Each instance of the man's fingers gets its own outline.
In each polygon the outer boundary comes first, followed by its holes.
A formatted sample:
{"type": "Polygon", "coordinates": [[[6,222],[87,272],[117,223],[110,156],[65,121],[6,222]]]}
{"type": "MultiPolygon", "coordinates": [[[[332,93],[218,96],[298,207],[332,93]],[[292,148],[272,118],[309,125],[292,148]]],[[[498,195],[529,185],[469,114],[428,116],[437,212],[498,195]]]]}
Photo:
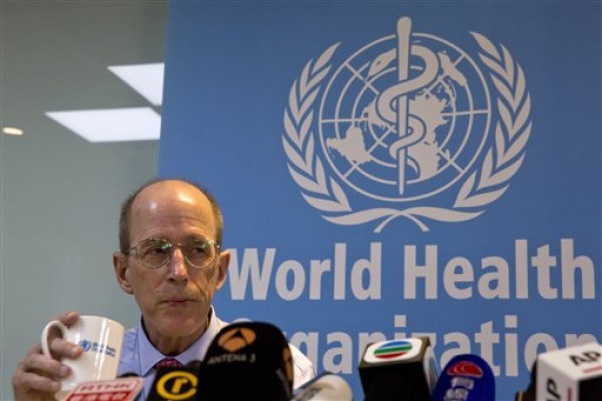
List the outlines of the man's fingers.
{"type": "Polygon", "coordinates": [[[69,311],[58,316],[58,317],[55,319],[60,321],[67,326],[70,326],[77,322],[79,318],[79,314],[75,311],[69,311]]]}
{"type": "Polygon", "coordinates": [[[69,375],[71,371],[69,367],[54,359],[48,358],[41,354],[34,354],[30,354],[21,362],[19,371],[27,374],[34,373],[45,376],[50,377],[63,378],[69,375]]]}
{"type": "Polygon", "coordinates": [[[39,400],[51,397],[40,397],[46,393],[49,395],[60,390],[61,386],[60,380],[70,374],[70,368],[56,361],[34,351],[39,350],[39,346],[34,346],[30,350],[25,358],[19,364],[15,373],[12,378],[13,389],[16,400],[21,400],[32,399],[39,400]]]}
{"type": "Polygon", "coordinates": [[[83,351],[81,347],[73,343],[68,341],[61,338],[53,338],[50,343],[50,348],[51,352],[55,358],[59,360],[63,358],[76,359],[81,355],[83,351]]]}
{"type": "Polygon", "coordinates": [[[60,381],[31,372],[23,371],[13,377],[13,386],[16,391],[22,391],[26,388],[25,392],[34,391],[40,391],[54,393],[60,390],[61,386],[60,381]]]}
{"type": "Polygon", "coordinates": [[[40,354],[42,353],[41,346],[38,344],[36,344],[29,349],[27,353],[27,356],[29,356],[33,354],[40,354]]]}
{"type": "MultiPolygon", "coordinates": [[[[75,359],[80,357],[83,351],[78,345],[62,338],[60,329],[51,328],[46,337],[41,341],[47,341],[51,357],[43,354],[41,344],[36,344],[29,349],[24,359],[20,361],[15,372],[12,377],[12,382],[15,400],[33,400],[40,401],[53,399],[53,394],[61,389],[61,381],[72,373],[71,369],[60,361],[66,359],[75,359]]],[[[56,319],[69,328],[79,320],[78,312],[73,311],[59,315],[56,319]]]]}

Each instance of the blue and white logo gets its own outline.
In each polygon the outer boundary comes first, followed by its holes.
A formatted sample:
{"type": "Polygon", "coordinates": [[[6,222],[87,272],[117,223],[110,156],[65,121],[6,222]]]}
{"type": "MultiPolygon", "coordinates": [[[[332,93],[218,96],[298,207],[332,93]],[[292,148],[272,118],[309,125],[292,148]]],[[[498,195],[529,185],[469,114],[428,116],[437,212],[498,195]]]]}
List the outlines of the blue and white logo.
{"type": "Polygon", "coordinates": [[[83,350],[85,352],[90,352],[103,353],[109,356],[114,357],[116,356],[116,349],[108,346],[107,344],[102,344],[97,342],[93,342],[86,339],[82,339],[79,343],[79,345],[83,350]]]}
{"type": "Polygon", "coordinates": [[[79,346],[84,350],[82,351],[86,352],[92,349],[93,344],[89,341],[85,339],[84,339],[80,341],[79,346]]]}
{"type": "Polygon", "coordinates": [[[483,213],[487,206],[503,194],[523,161],[525,145],[531,132],[530,99],[522,69],[503,46],[495,46],[481,34],[471,33],[479,47],[478,62],[466,52],[451,42],[433,35],[413,32],[411,19],[404,17],[398,21],[396,34],[371,42],[348,57],[335,69],[332,60],[340,43],[331,46],[315,61],[308,62],[291,89],[284,120],[285,128],[283,142],[291,176],[300,187],[305,201],[321,212],[325,219],[336,224],[349,225],[378,222],[375,232],[379,232],[392,220],[401,217],[411,220],[424,231],[429,231],[425,220],[457,222],[473,219],[483,213]]]}

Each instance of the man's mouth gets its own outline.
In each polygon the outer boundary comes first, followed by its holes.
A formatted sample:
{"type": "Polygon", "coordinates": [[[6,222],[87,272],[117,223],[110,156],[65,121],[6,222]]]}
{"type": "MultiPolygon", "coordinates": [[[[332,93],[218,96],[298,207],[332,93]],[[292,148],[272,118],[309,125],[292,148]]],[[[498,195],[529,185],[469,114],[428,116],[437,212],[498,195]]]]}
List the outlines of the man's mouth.
{"type": "Polygon", "coordinates": [[[176,298],[172,299],[170,299],[162,301],[170,306],[178,307],[179,306],[185,306],[193,302],[193,300],[188,298],[176,298]]]}

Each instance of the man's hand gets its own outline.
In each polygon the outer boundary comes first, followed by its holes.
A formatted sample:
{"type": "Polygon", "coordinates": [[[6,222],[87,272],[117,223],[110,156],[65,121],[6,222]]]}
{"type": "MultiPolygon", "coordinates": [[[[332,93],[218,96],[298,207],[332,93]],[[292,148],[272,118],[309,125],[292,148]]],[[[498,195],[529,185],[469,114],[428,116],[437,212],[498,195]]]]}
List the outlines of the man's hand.
{"type": "MultiPolygon", "coordinates": [[[[39,344],[31,347],[24,359],[20,361],[12,378],[12,382],[15,401],[39,401],[54,400],[54,394],[61,388],[61,380],[71,374],[71,369],[59,361],[63,358],[77,359],[84,352],[78,345],[64,340],[57,333],[51,335],[49,339],[49,347],[54,358],[50,358],[44,355],[39,344]]],[[[72,325],[80,318],[76,312],[68,312],[55,318],[68,326],[72,325]]]]}

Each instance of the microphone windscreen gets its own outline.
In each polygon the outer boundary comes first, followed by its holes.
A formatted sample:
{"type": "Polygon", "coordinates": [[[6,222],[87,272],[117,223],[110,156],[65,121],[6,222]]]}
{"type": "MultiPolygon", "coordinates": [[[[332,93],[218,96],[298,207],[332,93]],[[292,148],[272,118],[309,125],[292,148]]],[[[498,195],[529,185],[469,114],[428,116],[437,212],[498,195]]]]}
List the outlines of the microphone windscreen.
{"type": "Polygon", "coordinates": [[[196,371],[199,371],[201,367],[202,363],[200,360],[192,360],[186,364],[186,366],[196,371]]]}
{"type": "Polygon", "coordinates": [[[195,401],[197,392],[198,384],[199,369],[189,366],[180,366],[178,367],[162,367],[158,368],[151,388],[148,394],[147,401],[195,401]]]}
{"type": "Polygon", "coordinates": [[[433,392],[432,401],[495,401],[495,379],[492,370],[485,360],[476,355],[470,354],[454,356],[443,369],[433,392]]]}
{"type": "Polygon", "coordinates": [[[123,378],[136,377],[140,377],[137,373],[133,372],[126,372],[117,376],[117,378],[123,378]]]}
{"type": "Polygon", "coordinates": [[[402,399],[406,401],[428,401],[437,378],[437,369],[429,337],[419,337],[400,340],[382,341],[370,344],[366,349],[362,357],[359,367],[360,378],[366,401],[387,401],[395,399],[402,399]]]}
{"type": "Polygon", "coordinates": [[[199,378],[198,401],[287,401],[291,398],[293,382],[293,364],[288,342],[280,329],[268,323],[258,322],[239,322],[224,327],[213,340],[208,349],[202,364],[199,378]]]}
{"type": "Polygon", "coordinates": [[[353,401],[353,393],[348,383],[340,376],[325,371],[324,373],[305,384],[297,390],[295,395],[290,401],[353,401]]]}

